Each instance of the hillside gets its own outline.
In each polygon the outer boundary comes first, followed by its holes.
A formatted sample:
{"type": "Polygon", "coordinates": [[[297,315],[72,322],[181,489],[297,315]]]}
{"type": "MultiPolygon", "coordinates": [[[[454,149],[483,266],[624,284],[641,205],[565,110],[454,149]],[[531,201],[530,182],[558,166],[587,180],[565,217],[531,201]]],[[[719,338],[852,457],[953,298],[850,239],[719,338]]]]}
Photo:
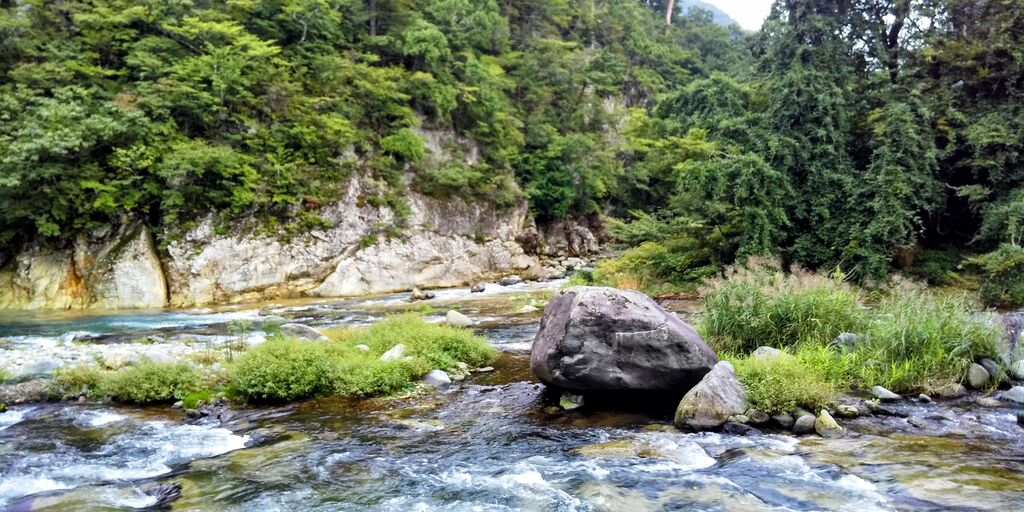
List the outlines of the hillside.
{"type": "Polygon", "coordinates": [[[703,9],[711,12],[714,22],[723,26],[738,25],[738,23],[722,10],[710,3],[699,0],[680,0],[677,4],[677,8],[680,15],[684,16],[690,13],[690,9],[703,9]]]}

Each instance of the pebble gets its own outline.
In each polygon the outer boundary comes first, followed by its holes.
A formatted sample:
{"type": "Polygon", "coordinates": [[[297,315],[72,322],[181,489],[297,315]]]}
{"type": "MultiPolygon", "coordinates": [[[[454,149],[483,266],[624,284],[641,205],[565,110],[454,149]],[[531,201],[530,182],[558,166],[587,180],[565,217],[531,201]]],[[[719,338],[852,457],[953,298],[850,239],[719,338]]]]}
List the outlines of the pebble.
{"type": "Polygon", "coordinates": [[[1004,405],[1001,401],[994,398],[988,397],[979,397],[976,401],[977,404],[986,407],[1001,407],[1004,405]]]}
{"type": "Polygon", "coordinates": [[[1018,404],[1024,404],[1024,387],[1020,386],[1015,386],[1002,394],[1002,399],[1008,401],[1018,404]]]}
{"type": "Polygon", "coordinates": [[[844,434],[844,430],[834,419],[829,413],[829,411],[822,409],[816,419],[814,427],[816,432],[822,437],[828,439],[841,438],[844,434]]]}
{"type": "Polygon", "coordinates": [[[859,416],[859,412],[857,408],[853,406],[844,404],[840,404],[836,406],[836,414],[841,417],[846,418],[855,418],[859,416]]]}
{"type": "Polygon", "coordinates": [[[918,396],[918,400],[923,403],[931,403],[933,402],[932,398],[928,395],[923,393],[918,396]]]}
{"type": "Polygon", "coordinates": [[[476,368],[474,371],[478,373],[482,373],[493,372],[494,368],[490,366],[486,366],[488,367],[484,367],[476,368]]]}
{"type": "Polygon", "coordinates": [[[422,379],[422,382],[427,385],[433,387],[439,387],[452,384],[452,380],[447,373],[438,369],[429,371],[422,379]]]}
{"type": "Polygon", "coordinates": [[[793,429],[795,422],[793,416],[787,413],[783,413],[772,416],[772,418],[778,425],[784,429],[793,429]]]}
{"type": "Polygon", "coordinates": [[[987,370],[982,366],[976,363],[970,365],[968,372],[968,383],[971,388],[977,389],[981,389],[985,388],[991,378],[991,376],[987,370]]]}

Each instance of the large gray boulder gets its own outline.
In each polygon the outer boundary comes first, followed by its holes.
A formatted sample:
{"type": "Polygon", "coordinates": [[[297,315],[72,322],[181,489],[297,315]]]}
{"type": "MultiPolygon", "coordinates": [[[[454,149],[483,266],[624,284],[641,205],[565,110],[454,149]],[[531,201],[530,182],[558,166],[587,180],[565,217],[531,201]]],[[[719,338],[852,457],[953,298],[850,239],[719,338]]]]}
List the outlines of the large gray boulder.
{"type": "Polygon", "coordinates": [[[689,390],[680,402],[677,408],[674,421],[677,426],[695,430],[706,430],[717,429],[723,426],[731,416],[742,415],[749,405],[745,390],[737,377],[731,364],[725,360],[716,364],[695,387],[689,390]]]}
{"type": "Polygon", "coordinates": [[[531,354],[531,370],[543,383],[563,389],[586,392],[597,391],[658,391],[683,393],[698,383],[717,361],[716,355],[692,328],[642,293],[601,287],[571,287],[558,292],[545,308],[531,354]]]}

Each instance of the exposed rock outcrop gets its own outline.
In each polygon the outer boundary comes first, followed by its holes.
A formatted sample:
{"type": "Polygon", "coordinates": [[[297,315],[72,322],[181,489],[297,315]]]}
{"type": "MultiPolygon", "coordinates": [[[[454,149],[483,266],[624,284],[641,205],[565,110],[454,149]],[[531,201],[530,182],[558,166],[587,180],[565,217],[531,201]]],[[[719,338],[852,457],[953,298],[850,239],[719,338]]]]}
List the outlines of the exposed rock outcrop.
{"type": "Polygon", "coordinates": [[[60,249],[33,246],[19,254],[12,263],[0,271],[0,308],[19,309],[61,309],[84,308],[107,309],[134,308],[161,308],[167,304],[167,283],[149,231],[142,224],[132,224],[111,233],[100,232],[80,237],[68,248],[60,249]]]}
{"type": "Polygon", "coordinates": [[[574,391],[659,391],[683,393],[698,383],[717,361],[716,355],[690,326],[640,292],[598,287],[572,287],[558,292],[545,308],[531,354],[531,370],[546,385],[574,391]]]}

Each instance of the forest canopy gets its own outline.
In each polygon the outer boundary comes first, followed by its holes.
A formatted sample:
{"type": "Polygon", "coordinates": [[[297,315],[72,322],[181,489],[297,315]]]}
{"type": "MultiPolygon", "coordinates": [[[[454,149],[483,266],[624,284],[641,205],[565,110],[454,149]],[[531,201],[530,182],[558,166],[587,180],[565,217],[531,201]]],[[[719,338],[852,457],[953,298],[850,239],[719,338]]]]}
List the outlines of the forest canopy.
{"type": "Polygon", "coordinates": [[[779,0],[759,33],[716,24],[708,11],[665,14],[669,2],[624,0],[227,0],[0,0],[0,265],[26,243],[42,240],[53,245],[129,217],[147,221],[164,242],[210,214],[292,232],[321,224],[318,208],[342,196],[345,178],[359,173],[378,185],[374,204],[388,204],[400,213],[409,187],[431,195],[457,195],[508,206],[525,199],[538,223],[569,217],[601,217],[631,252],[633,270],[674,282],[694,282],[747,255],[768,254],[811,268],[838,269],[860,280],[881,279],[900,268],[940,284],[967,256],[989,275],[992,303],[1024,300],[1013,284],[1023,274],[1024,204],[1024,4],[1016,0],[779,0]],[[424,129],[449,131],[480,147],[474,164],[433,161],[420,133],[424,129]]]}

